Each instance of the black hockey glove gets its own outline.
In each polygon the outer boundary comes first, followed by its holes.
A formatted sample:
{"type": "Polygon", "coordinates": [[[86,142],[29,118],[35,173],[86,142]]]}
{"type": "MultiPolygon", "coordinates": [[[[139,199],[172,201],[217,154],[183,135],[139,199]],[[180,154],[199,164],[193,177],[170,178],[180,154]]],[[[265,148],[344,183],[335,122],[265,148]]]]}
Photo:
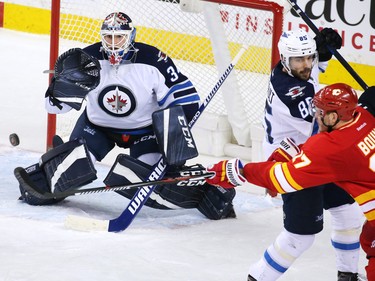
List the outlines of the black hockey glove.
{"type": "Polygon", "coordinates": [[[319,35],[318,35],[314,38],[316,42],[318,54],[319,54],[319,61],[322,62],[330,60],[332,57],[332,53],[330,50],[336,49],[340,49],[342,45],[342,39],[341,37],[336,31],[331,28],[325,28],[321,30],[319,35]]]}
{"type": "Polygon", "coordinates": [[[62,102],[77,110],[79,110],[85,97],[89,92],[97,87],[100,81],[100,71],[101,67],[99,61],[79,48],[75,48],[67,51],[59,56],[55,64],[54,77],[45,95],[49,96],[52,103],[57,106],[62,102]]]}
{"type": "Polygon", "coordinates": [[[51,104],[57,107],[61,110],[63,108],[60,101],[54,97],[53,92],[53,91],[55,84],[55,78],[53,77],[49,86],[45,94],[46,99],[48,97],[51,104]]]}
{"type": "Polygon", "coordinates": [[[373,115],[375,116],[375,86],[371,86],[363,92],[361,96],[359,98],[358,103],[365,108],[373,115]]]}

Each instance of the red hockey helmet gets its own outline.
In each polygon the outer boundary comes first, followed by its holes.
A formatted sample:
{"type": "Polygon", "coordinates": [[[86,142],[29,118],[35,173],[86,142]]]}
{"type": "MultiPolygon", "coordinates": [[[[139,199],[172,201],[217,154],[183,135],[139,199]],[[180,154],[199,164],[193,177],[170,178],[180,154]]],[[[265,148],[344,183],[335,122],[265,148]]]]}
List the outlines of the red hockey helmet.
{"type": "Polygon", "coordinates": [[[358,98],[355,90],[346,84],[342,83],[337,83],[325,87],[316,93],[313,99],[314,106],[322,110],[324,115],[328,112],[335,112],[339,115],[339,119],[343,121],[347,121],[351,119],[357,106],[358,102],[358,98]]]}

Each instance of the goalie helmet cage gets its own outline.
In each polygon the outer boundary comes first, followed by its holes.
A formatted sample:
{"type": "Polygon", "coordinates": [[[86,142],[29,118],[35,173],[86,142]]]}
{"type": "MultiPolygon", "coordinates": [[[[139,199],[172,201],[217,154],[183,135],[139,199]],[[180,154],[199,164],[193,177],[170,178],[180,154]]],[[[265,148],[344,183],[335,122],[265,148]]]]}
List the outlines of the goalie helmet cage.
{"type": "MultiPolygon", "coordinates": [[[[261,122],[264,104],[268,89],[268,82],[271,69],[279,60],[277,42],[282,32],[284,7],[274,2],[258,0],[210,0],[206,1],[194,0],[125,0],[121,1],[109,0],[84,0],[78,1],[52,0],[51,9],[50,69],[54,69],[54,64],[59,54],[73,47],[84,47],[100,40],[99,32],[101,24],[106,15],[114,11],[121,11],[129,15],[137,29],[136,41],[154,45],[171,57],[184,74],[190,78],[203,100],[244,44],[249,47],[237,63],[235,68],[220,89],[218,93],[210,103],[205,113],[193,130],[200,153],[218,156],[224,153],[223,144],[231,143],[247,147],[251,146],[250,126],[261,122]]],[[[72,111],[66,114],[57,115],[49,114],[47,120],[47,149],[52,148],[52,138],[56,133],[67,139],[80,112],[72,111]]]]}

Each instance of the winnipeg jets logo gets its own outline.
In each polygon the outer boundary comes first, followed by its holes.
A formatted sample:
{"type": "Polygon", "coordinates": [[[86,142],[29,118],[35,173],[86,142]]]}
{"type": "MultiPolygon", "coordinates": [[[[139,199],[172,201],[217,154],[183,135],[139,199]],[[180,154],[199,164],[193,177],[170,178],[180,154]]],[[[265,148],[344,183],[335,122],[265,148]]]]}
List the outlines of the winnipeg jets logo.
{"type": "Polygon", "coordinates": [[[130,28],[128,27],[129,23],[128,18],[122,13],[113,13],[109,15],[108,15],[104,21],[104,24],[111,28],[109,29],[121,30],[119,29],[125,30],[129,30],[130,28]]]}
{"type": "Polygon", "coordinates": [[[107,87],[102,90],[98,97],[98,102],[100,107],[107,113],[113,116],[122,117],[130,115],[134,110],[136,106],[136,101],[133,93],[129,89],[122,86],[116,85],[112,85],[107,87]]]}
{"type": "Polygon", "coordinates": [[[306,87],[305,86],[301,87],[300,86],[296,86],[294,87],[289,89],[288,93],[285,95],[291,97],[293,99],[294,99],[301,96],[305,95],[305,93],[303,92],[306,87]]]}
{"type": "Polygon", "coordinates": [[[160,50],[158,54],[158,58],[157,62],[164,60],[162,61],[167,62],[168,58],[168,56],[164,53],[161,51],[160,50]]]}
{"type": "Polygon", "coordinates": [[[110,105],[114,111],[119,112],[123,111],[127,104],[127,100],[126,99],[122,99],[121,95],[118,95],[118,88],[116,88],[116,95],[114,94],[111,98],[107,98],[107,102],[109,106],[110,105]]]}

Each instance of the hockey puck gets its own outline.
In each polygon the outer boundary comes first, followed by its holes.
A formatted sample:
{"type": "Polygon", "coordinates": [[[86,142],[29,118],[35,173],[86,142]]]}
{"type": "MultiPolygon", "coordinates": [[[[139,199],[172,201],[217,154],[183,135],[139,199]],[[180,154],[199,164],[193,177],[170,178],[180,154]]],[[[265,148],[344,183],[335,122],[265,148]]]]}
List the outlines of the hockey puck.
{"type": "Polygon", "coordinates": [[[16,146],[18,146],[20,142],[18,135],[14,133],[12,133],[11,135],[10,133],[9,140],[11,144],[11,145],[16,146]]]}

